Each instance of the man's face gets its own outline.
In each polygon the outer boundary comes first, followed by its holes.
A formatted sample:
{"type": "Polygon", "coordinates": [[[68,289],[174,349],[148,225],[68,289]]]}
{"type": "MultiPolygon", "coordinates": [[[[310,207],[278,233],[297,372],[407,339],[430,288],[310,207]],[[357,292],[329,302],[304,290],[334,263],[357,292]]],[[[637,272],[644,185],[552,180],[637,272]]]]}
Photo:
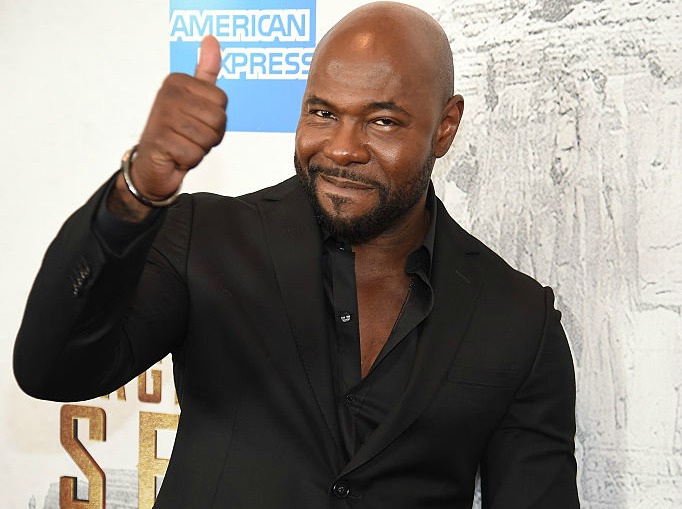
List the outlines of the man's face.
{"type": "Polygon", "coordinates": [[[442,106],[434,95],[432,84],[416,71],[409,54],[396,55],[396,50],[386,51],[374,41],[372,33],[359,33],[350,43],[346,40],[343,48],[337,48],[333,42],[327,44],[316,58],[309,77],[296,134],[295,164],[297,173],[308,193],[324,226],[354,243],[361,243],[399,225],[402,218],[416,209],[419,202],[423,205],[434,160],[434,135],[439,123],[442,106]]]}

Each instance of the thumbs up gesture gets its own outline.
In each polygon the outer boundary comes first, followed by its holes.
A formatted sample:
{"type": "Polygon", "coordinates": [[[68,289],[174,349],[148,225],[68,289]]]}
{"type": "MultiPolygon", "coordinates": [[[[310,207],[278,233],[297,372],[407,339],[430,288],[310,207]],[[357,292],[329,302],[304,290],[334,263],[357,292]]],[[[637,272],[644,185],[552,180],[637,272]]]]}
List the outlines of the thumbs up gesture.
{"type": "Polygon", "coordinates": [[[215,84],[222,62],[219,42],[210,35],[202,40],[199,60],[193,77],[185,74],[171,74],[165,80],[157,95],[138,145],[137,153],[131,168],[131,176],[138,191],[147,198],[157,200],[170,196],[179,188],[187,172],[199,164],[205,155],[220,142],[225,134],[227,95],[215,84]]]}

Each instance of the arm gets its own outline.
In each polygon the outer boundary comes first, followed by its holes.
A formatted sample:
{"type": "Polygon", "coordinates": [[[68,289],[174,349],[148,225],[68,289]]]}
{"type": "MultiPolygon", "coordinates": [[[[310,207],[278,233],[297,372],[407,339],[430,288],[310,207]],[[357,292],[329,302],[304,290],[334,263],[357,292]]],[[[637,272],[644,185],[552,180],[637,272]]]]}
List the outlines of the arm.
{"type": "Polygon", "coordinates": [[[154,313],[153,308],[130,313],[136,293],[150,301],[157,301],[156,295],[172,294],[175,313],[168,313],[168,319],[181,326],[184,288],[168,262],[162,270],[158,264],[152,265],[156,250],[150,248],[164,220],[165,211],[130,241],[123,252],[114,254],[93,230],[92,221],[109,186],[104,186],[80,209],[68,219],[48,249],[29,296],[14,350],[14,369],[17,380],[24,391],[33,396],[45,399],[66,400],[88,399],[112,391],[161,358],[171,349],[176,337],[163,335],[161,330],[145,338],[134,332],[140,313],[154,313]]]}
{"type": "Polygon", "coordinates": [[[505,416],[488,444],[481,470],[483,507],[487,509],[529,509],[533,508],[572,509],[579,507],[576,485],[576,465],[574,455],[575,413],[575,382],[572,359],[564,331],[560,323],[560,313],[553,308],[553,293],[546,288],[545,326],[533,366],[527,378],[517,392],[505,416]]]}
{"type": "MultiPolygon", "coordinates": [[[[177,344],[186,311],[186,289],[173,263],[175,251],[186,243],[188,222],[177,219],[191,214],[174,214],[176,222],[166,220],[167,241],[160,241],[160,249],[150,249],[164,219],[165,211],[149,218],[152,209],[133,197],[119,173],[110,186],[105,186],[67,221],[49,248],[30,294],[14,350],[14,373],[22,389],[35,397],[60,400],[88,399],[113,390],[167,354],[177,344]],[[131,222],[141,222],[139,232],[120,248],[120,237],[115,243],[119,248],[111,249],[111,239],[97,227],[98,209],[105,206],[120,219],[131,222]]],[[[131,173],[138,191],[148,199],[158,200],[175,193],[189,170],[198,164],[210,149],[221,141],[225,131],[226,95],[214,85],[221,63],[219,44],[215,39],[207,38],[202,45],[202,55],[194,76],[170,74],[159,91],[140,141],[131,173]]]]}

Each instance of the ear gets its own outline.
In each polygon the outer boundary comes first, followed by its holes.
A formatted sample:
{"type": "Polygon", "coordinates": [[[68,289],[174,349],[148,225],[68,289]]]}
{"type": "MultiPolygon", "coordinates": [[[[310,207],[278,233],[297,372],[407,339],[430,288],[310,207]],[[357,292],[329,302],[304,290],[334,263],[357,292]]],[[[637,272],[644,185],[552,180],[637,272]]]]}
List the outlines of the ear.
{"type": "Polygon", "coordinates": [[[445,155],[448,151],[453,141],[458,129],[463,112],[464,102],[462,95],[454,95],[448,101],[443,111],[440,123],[435,133],[434,140],[434,153],[435,157],[439,158],[445,155]]]}

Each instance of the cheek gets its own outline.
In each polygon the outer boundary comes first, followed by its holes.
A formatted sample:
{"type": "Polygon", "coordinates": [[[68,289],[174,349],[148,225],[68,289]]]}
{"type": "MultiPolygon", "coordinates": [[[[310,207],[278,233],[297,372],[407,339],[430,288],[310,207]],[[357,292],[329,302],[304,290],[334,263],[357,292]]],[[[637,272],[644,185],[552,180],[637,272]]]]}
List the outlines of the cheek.
{"type": "Polygon", "coordinates": [[[312,156],[318,148],[319,142],[309,128],[303,125],[299,124],[296,131],[295,140],[295,151],[301,163],[306,166],[312,156]]]}
{"type": "Polygon", "coordinates": [[[414,128],[402,130],[398,132],[388,134],[384,133],[375,133],[369,136],[368,143],[375,158],[388,173],[408,173],[416,166],[421,166],[423,161],[427,159],[433,151],[432,137],[427,135],[421,125],[414,128]]]}
{"type": "Polygon", "coordinates": [[[419,149],[412,145],[383,144],[382,146],[375,146],[373,152],[376,161],[382,169],[385,176],[394,186],[400,186],[403,182],[408,181],[414,178],[415,174],[423,165],[423,161],[425,157],[423,148],[419,149]]]}
{"type": "Polygon", "coordinates": [[[380,143],[375,142],[369,144],[374,155],[379,162],[388,169],[398,167],[407,155],[408,158],[410,154],[406,154],[404,148],[395,143],[380,143]]]}

